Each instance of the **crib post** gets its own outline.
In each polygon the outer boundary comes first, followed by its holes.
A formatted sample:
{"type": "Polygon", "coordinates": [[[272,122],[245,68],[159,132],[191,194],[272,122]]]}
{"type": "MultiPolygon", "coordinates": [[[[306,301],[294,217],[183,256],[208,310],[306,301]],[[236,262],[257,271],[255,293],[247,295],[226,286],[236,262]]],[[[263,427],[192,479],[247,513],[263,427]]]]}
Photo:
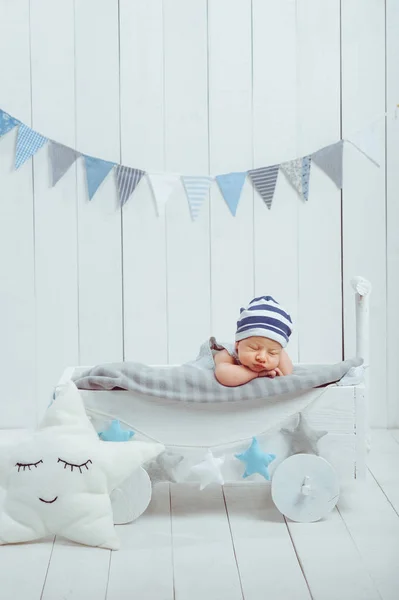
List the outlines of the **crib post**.
{"type": "Polygon", "coordinates": [[[370,334],[369,311],[369,297],[372,287],[369,281],[359,276],[352,278],[351,284],[356,293],[355,295],[356,311],[356,356],[363,359],[365,368],[364,377],[364,390],[358,389],[355,391],[356,399],[356,438],[357,454],[356,478],[364,480],[367,474],[366,457],[367,453],[370,449],[371,441],[369,418],[370,362],[370,334]]]}
{"type": "MultiPolygon", "coordinates": [[[[369,366],[369,295],[371,291],[371,284],[365,279],[359,276],[352,279],[351,284],[356,293],[355,297],[356,303],[356,356],[363,358],[365,367],[369,366]]],[[[369,369],[367,368],[366,373],[368,376],[369,369]]]]}

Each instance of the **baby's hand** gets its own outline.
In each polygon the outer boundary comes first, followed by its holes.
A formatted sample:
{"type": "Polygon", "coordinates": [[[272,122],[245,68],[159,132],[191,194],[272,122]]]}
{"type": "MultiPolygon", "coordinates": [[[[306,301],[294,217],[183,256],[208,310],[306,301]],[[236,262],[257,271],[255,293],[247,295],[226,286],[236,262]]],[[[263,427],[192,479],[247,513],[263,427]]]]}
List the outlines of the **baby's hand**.
{"type": "Polygon", "coordinates": [[[268,370],[265,370],[260,372],[258,376],[261,377],[265,377],[274,378],[277,376],[283,376],[283,375],[282,371],[278,368],[267,371],[268,370]]]}
{"type": "Polygon", "coordinates": [[[258,376],[261,377],[265,377],[274,378],[277,374],[276,369],[272,369],[274,370],[266,370],[260,371],[258,376]]]}

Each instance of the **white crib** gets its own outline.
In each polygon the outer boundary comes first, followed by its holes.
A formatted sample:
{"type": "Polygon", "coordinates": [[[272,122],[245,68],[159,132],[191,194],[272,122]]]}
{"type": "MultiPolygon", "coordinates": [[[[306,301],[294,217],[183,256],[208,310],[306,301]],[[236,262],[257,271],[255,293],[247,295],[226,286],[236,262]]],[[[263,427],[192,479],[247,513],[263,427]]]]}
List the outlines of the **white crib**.
{"type": "MultiPolygon", "coordinates": [[[[276,460],[271,463],[270,470],[273,499],[281,512],[292,519],[300,521],[314,521],[326,515],[336,504],[339,494],[339,482],[365,478],[368,441],[368,377],[366,368],[364,381],[355,385],[332,385],[300,393],[272,407],[264,400],[241,403],[185,403],[146,398],[127,391],[98,391],[80,390],[88,414],[97,431],[104,430],[112,419],[117,419],[125,426],[135,431],[135,439],[163,442],[169,452],[182,458],[175,474],[178,481],[195,481],[190,468],[199,462],[209,448],[216,455],[224,455],[223,482],[228,483],[242,481],[242,468],[234,453],[244,451],[254,436],[261,440],[264,451],[276,453],[276,460]],[[329,432],[318,443],[318,456],[306,454],[289,455],[289,444],[281,429],[293,426],[300,412],[311,429],[329,432]]],[[[151,483],[146,472],[142,469],[113,494],[115,523],[128,522],[138,517],[146,508],[151,497],[151,483]]],[[[369,363],[369,300],[370,284],[358,276],[352,282],[356,295],[356,351],[367,367],[369,363]]],[[[65,371],[59,383],[62,384],[87,367],[72,367],[65,371]]],[[[250,480],[264,480],[260,475],[253,475],[250,480]]]]}

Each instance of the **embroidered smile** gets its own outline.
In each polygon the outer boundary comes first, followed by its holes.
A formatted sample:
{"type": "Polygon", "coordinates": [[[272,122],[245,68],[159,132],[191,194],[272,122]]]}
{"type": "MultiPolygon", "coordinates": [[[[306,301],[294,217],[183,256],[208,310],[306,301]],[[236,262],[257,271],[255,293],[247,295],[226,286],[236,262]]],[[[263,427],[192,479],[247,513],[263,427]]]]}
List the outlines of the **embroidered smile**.
{"type": "Polygon", "coordinates": [[[56,497],[52,500],[45,500],[39,497],[39,500],[45,503],[49,503],[49,504],[53,503],[57,500],[58,496],[56,497]]]}

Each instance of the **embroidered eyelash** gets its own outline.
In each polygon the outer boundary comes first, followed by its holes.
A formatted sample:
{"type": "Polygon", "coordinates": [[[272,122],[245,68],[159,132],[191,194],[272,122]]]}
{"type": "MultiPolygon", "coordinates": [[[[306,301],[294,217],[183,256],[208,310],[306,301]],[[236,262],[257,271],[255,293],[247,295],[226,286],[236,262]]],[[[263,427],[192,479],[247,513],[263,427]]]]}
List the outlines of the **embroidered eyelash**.
{"type": "Polygon", "coordinates": [[[18,472],[20,472],[20,470],[22,467],[24,472],[25,471],[27,467],[28,468],[30,472],[32,466],[34,466],[36,468],[41,463],[43,463],[43,460],[40,460],[35,463],[16,463],[16,465],[14,466],[18,467],[18,472]]]}
{"type": "Polygon", "coordinates": [[[57,462],[65,463],[64,464],[64,468],[65,470],[67,466],[71,467],[71,472],[73,472],[74,468],[80,469],[79,470],[81,474],[82,472],[82,468],[85,467],[86,467],[87,471],[89,469],[88,465],[89,463],[92,464],[92,462],[90,459],[88,460],[84,463],[80,465],[72,464],[59,458],[57,462]]]}

